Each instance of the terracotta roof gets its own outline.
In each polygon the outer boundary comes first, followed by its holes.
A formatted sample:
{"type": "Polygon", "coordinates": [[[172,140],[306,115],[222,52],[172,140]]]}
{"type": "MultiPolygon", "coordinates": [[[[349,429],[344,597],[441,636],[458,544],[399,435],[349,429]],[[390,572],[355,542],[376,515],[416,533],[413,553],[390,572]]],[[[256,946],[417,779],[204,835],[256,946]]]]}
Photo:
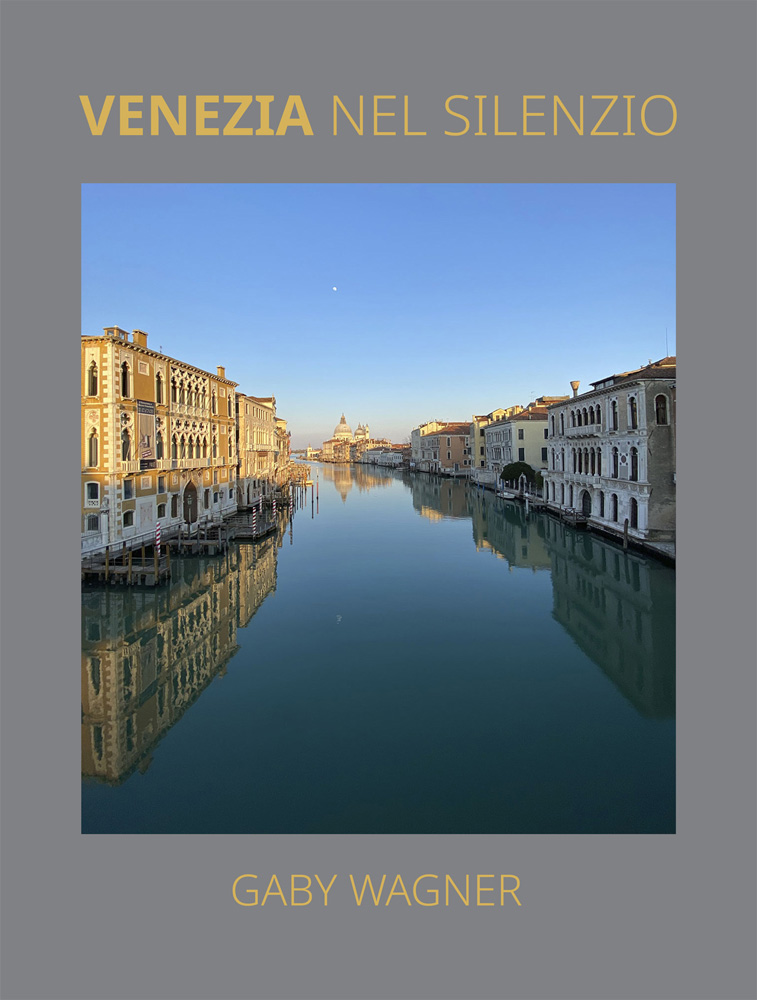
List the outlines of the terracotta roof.
{"type": "Polygon", "coordinates": [[[444,425],[443,427],[432,433],[443,435],[470,435],[470,422],[458,422],[444,425]]]}
{"type": "Polygon", "coordinates": [[[670,356],[635,370],[610,375],[589,384],[596,386],[611,379],[619,380],[615,384],[625,381],[633,381],[641,379],[670,378],[676,378],[676,356],[670,356]]]}
{"type": "Polygon", "coordinates": [[[525,410],[513,415],[509,420],[518,421],[518,420],[525,421],[537,419],[538,420],[547,420],[547,411],[545,407],[532,407],[532,408],[525,410]]]}

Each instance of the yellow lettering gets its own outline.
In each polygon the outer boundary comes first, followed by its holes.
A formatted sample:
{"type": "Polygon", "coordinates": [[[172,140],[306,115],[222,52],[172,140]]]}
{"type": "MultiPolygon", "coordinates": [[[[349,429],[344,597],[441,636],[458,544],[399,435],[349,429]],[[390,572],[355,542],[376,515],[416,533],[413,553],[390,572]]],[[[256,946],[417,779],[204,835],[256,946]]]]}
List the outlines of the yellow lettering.
{"type": "Polygon", "coordinates": [[[459,136],[466,134],[469,129],[470,125],[469,119],[464,115],[458,112],[454,111],[450,108],[450,102],[454,100],[463,100],[467,101],[468,97],[464,95],[451,95],[445,102],[445,108],[448,113],[461,119],[466,123],[464,127],[460,132],[445,131],[444,135],[459,136]]]}
{"type": "Polygon", "coordinates": [[[494,94],[494,106],[495,128],[494,134],[497,136],[514,136],[518,133],[514,131],[499,131],[499,96],[494,94]]]}
{"type": "Polygon", "coordinates": [[[252,95],[225,95],[223,99],[224,103],[236,103],[240,105],[229,121],[223,129],[223,135],[253,136],[254,132],[253,127],[236,128],[237,124],[252,102],[252,95]]]}
{"type": "Polygon", "coordinates": [[[567,109],[558,95],[554,95],[553,104],[553,134],[557,136],[557,112],[558,104],[579,135],[584,135],[584,97],[580,94],[580,124],[577,124],[567,109]]]}
{"type": "Polygon", "coordinates": [[[394,117],[395,111],[378,111],[378,102],[381,100],[395,100],[397,95],[374,95],[373,102],[373,134],[376,136],[395,136],[397,132],[384,132],[378,130],[378,117],[394,117]]]}
{"type": "Polygon", "coordinates": [[[97,120],[95,119],[89,96],[87,95],[78,95],[82,105],[91,134],[96,135],[102,135],[106,123],[115,99],[115,95],[109,95],[105,98],[101,112],[97,120]]]}
{"type": "Polygon", "coordinates": [[[483,136],[487,134],[483,129],[482,119],[483,117],[483,102],[486,98],[487,95],[474,95],[474,97],[478,102],[478,131],[473,135],[478,136],[483,136]]]}
{"type": "Polygon", "coordinates": [[[528,100],[546,100],[545,95],[523,95],[523,135],[543,136],[547,134],[543,131],[528,131],[528,117],[544,116],[544,112],[538,112],[528,111],[528,100]]]}
{"type": "Polygon", "coordinates": [[[393,895],[404,896],[408,905],[412,905],[400,874],[398,874],[387,898],[385,906],[386,904],[388,906],[393,895]],[[400,889],[396,889],[398,882],[401,888],[400,889]]]}
{"type": "Polygon", "coordinates": [[[641,119],[643,127],[648,134],[656,136],[663,136],[669,134],[674,128],[677,122],[677,108],[673,100],[665,95],[652,95],[644,101],[641,110],[641,119]],[[668,129],[662,132],[656,132],[652,130],[647,126],[645,116],[647,108],[650,102],[655,100],[663,100],[668,102],[672,109],[673,113],[672,122],[668,129]]]}
{"type": "Polygon", "coordinates": [[[375,906],[379,904],[386,877],[386,873],[382,877],[377,896],[374,890],[370,875],[366,875],[359,896],[358,894],[353,876],[349,876],[351,881],[354,895],[358,906],[362,906],[362,899],[367,885],[369,887],[375,906]]]}
{"type": "Polygon", "coordinates": [[[159,114],[162,114],[174,134],[179,135],[186,135],[186,95],[179,95],[177,111],[178,118],[174,117],[163,96],[159,95],[152,95],[150,99],[151,113],[151,135],[159,135],[159,114]]]}
{"type": "Polygon", "coordinates": [[[197,95],[195,99],[196,125],[195,131],[197,135],[210,136],[219,134],[219,129],[215,127],[209,127],[205,124],[208,119],[218,118],[218,111],[211,111],[207,109],[206,105],[209,101],[215,103],[219,101],[218,95],[197,95]]]}
{"type": "Polygon", "coordinates": [[[257,131],[257,135],[274,135],[274,132],[270,126],[270,105],[274,99],[274,95],[258,95],[254,98],[260,105],[260,125],[257,131]]]}
{"type": "Polygon", "coordinates": [[[465,895],[463,895],[458,887],[449,875],[445,875],[445,905],[449,905],[449,887],[451,884],[466,906],[469,905],[470,888],[469,881],[469,875],[466,874],[465,879],[465,895]]]}
{"type": "Polygon", "coordinates": [[[285,134],[288,127],[299,127],[303,129],[303,134],[312,136],[313,132],[300,95],[289,95],[282,115],[276,131],[276,135],[280,135],[285,134]],[[297,117],[292,116],[292,110],[297,110],[297,117]]]}
{"type": "Polygon", "coordinates": [[[246,906],[254,906],[258,904],[258,894],[257,889],[246,889],[245,892],[253,894],[254,900],[253,902],[242,901],[237,895],[237,884],[243,879],[257,879],[257,876],[252,874],[243,874],[236,878],[233,884],[232,894],[235,900],[239,905],[246,906]]]}
{"type": "Polygon", "coordinates": [[[520,907],[521,903],[518,899],[515,893],[520,888],[520,881],[518,877],[513,875],[503,875],[501,877],[501,905],[504,905],[504,896],[509,893],[520,907]],[[505,889],[505,879],[514,879],[516,883],[514,887],[510,889],[505,889]]]}
{"type": "Polygon", "coordinates": [[[631,102],[635,97],[637,95],[623,95],[627,105],[627,112],[626,116],[627,120],[626,126],[626,130],[623,134],[627,136],[632,136],[636,134],[631,129],[631,102]]]}
{"type": "Polygon", "coordinates": [[[261,902],[261,906],[264,906],[269,896],[279,896],[286,907],[287,902],[276,875],[274,874],[271,879],[261,902]],[[275,890],[271,887],[276,886],[275,890]]]}
{"type": "Polygon", "coordinates": [[[481,897],[481,892],[494,891],[493,887],[482,886],[481,880],[485,878],[494,878],[494,875],[483,875],[479,874],[477,877],[477,905],[482,906],[493,906],[494,902],[482,902],[481,897]]]}
{"type": "Polygon", "coordinates": [[[309,889],[312,881],[308,875],[298,874],[291,874],[291,896],[292,906],[307,906],[312,900],[313,896],[309,889]],[[308,897],[307,901],[299,903],[295,901],[295,893],[307,893],[308,897]],[[295,879],[307,879],[306,886],[295,886],[295,879]]]}
{"type": "Polygon", "coordinates": [[[359,101],[359,126],[357,125],[347,109],[338,96],[334,94],[333,101],[333,135],[337,135],[337,105],[340,107],[355,130],[359,135],[363,135],[364,121],[363,115],[364,111],[364,97],[360,94],[359,101]]]}
{"type": "Polygon", "coordinates": [[[120,135],[143,135],[143,127],[130,127],[129,120],[142,117],[142,109],[140,108],[133,110],[130,104],[142,104],[144,98],[140,95],[121,95],[119,99],[120,113],[120,135]]]}
{"type": "Polygon", "coordinates": [[[595,125],[590,134],[600,136],[609,136],[618,135],[618,132],[599,132],[598,129],[611,109],[617,101],[617,95],[592,95],[592,100],[601,99],[605,99],[611,102],[606,109],[595,125]]]}
{"type": "MultiPolygon", "coordinates": [[[[409,126],[408,121],[409,111],[408,107],[409,103],[408,95],[404,95],[404,136],[412,135],[416,136],[428,134],[424,131],[418,132],[409,131],[409,126]]],[[[362,106],[361,108],[361,115],[362,113],[362,106]]]]}
{"type": "Polygon", "coordinates": [[[329,887],[324,887],[320,880],[318,875],[315,876],[321,888],[324,893],[324,906],[328,906],[328,893],[333,885],[337,877],[337,874],[334,874],[328,886],[329,887]]]}
{"type": "Polygon", "coordinates": [[[413,885],[413,894],[416,901],[419,905],[426,906],[433,906],[438,905],[439,899],[439,892],[437,888],[425,890],[433,897],[434,902],[425,902],[418,897],[418,892],[417,888],[420,881],[424,879],[437,879],[438,876],[431,874],[424,874],[416,879],[413,885]]]}

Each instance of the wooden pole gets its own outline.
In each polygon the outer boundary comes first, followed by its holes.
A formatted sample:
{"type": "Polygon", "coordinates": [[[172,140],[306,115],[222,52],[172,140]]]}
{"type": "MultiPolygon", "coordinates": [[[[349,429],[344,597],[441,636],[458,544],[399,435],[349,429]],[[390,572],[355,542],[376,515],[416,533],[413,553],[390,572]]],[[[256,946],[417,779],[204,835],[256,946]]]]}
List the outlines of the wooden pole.
{"type": "Polygon", "coordinates": [[[141,560],[142,566],[143,568],[146,564],[146,555],[145,544],[143,543],[141,547],[141,560]]]}
{"type": "Polygon", "coordinates": [[[105,553],[105,581],[108,582],[109,572],[109,546],[106,546],[105,553]]]}
{"type": "Polygon", "coordinates": [[[624,521],[624,527],[623,546],[624,550],[628,548],[628,535],[629,521],[627,517],[624,521]]]}
{"type": "Polygon", "coordinates": [[[154,573],[155,585],[157,586],[159,579],[159,558],[157,546],[155,546],[154,551],[154,573]]]}
{"type": "Polygon", "coordinates": [[[132,550],[130,549],[128,553],[128,563],[127,582],[130,586],[132,583],[132,550]]]}

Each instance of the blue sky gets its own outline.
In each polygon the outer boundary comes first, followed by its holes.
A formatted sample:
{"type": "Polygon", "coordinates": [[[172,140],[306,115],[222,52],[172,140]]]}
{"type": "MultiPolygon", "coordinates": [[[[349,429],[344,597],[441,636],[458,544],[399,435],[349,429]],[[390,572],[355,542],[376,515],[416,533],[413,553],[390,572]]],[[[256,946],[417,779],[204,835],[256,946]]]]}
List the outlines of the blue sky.
{"type": "Polygon", "coordinates": [[[544,395],[570,394],[570,380],[579,379],[582,385],[664,356],[675,353],[675,185],[412,184],[208,185],[87,184],[82,187],[82,334],[98,334],[107,325],[148,331],[148,346],[209,371],[221,363],[242,392],[276,396],[278,413],[288,420],[294,447],[320,443],[331,434],[343,411],[352,428],[368,422],[372,435],[403,441],[415,425],[430,419],[457,421],[544,395]]]}

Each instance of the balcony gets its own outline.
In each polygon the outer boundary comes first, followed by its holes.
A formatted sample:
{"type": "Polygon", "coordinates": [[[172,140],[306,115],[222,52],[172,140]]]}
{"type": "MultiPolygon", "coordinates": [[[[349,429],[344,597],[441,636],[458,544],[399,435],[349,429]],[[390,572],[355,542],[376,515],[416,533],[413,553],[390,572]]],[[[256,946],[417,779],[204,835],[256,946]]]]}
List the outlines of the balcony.
{"type": "Polygon", "coordinates": [[[601,424],[591,424],[574,427],[566,427],[564,437],[571,439],[580,438],[598,437],[606,433],[601,424]]]}

